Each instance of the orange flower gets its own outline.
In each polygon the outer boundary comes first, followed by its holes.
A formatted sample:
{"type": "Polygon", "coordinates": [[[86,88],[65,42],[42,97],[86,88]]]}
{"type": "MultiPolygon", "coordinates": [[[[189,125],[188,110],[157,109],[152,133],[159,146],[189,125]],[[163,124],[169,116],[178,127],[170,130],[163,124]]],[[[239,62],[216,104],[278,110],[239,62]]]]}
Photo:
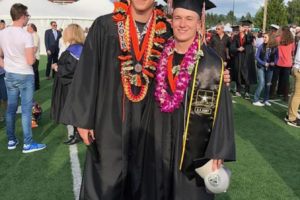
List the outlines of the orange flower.
{"type": "Polygon", "coordinates": [[[161,55],[161,52],[157,50],[153,49],[151,49],[151,53],[158,55],[161,55]]]}
{"type": "Polygon", "coordinates": [[[126,61],[131,59],[133,57],[130,55],[126,56],[118,56],[118,59],[122,61],[126,61]]]}
{"type": "Polygon", "coordinates": [[[155,68],[158,64],[155,62],[151,60],[150,60],[146,63],[150,66],[155,66],[155,68]]]}
{"type": "Polygon", "coordinates": [[[159,43],[163,44],[165,41],[163,38],[157,37],[153,39],[154,44],[155,43],[159,43]]]}
{"type": "Polygon", "coordinates": [[[114,13],[122,11],[120,12],[127,12],[128,8],[128,5],[122,2],[116,1],[114,1],[114,13]]]}
{"type": "Polygon", "coordinates": [[[152,78],[154,78],[154,75],[147,70],[145,69],[143,69],[143,73],[147,75],[152,78]]]}
{"type": "Polygon", "coordinates": [[[157,15],[161,16],[165,16],[165,13],[159,9],[156,9],[156,11],[157,15]]]}
{"type": "Polygon", "coordinates": [[[140,75],[137,75],[137,86],[140,87],[142,86],[142,81],[140,75]]]}
{"type": "Polygon", "coordinates": [[[113,21],[124,21],[125,19],[124,15],[123,15],[119,13],[114,15],[113,15],[112,19],[113,17],[113,21]]]}
{"type": "Polygon", "coordinates": [[[158,22],[156,25],[155,30],[162,30],[167,28],[165,23],[163,22],[158,22]]]}

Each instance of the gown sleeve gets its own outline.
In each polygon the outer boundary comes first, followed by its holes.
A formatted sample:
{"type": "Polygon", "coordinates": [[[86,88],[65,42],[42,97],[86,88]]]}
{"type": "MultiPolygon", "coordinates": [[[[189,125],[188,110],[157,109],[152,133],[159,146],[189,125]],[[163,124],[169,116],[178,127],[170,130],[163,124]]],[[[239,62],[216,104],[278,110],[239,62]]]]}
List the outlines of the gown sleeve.
{"type": "Polygon", "coordinates": [[[71,84],[74,74],[76,67],[78,61],[72,56],[71,56],[69,52],[65,51],[62,56],[62,58],[65,58],[63,63],[61,58],[60,60],[59,58],[58,65],[58,71],[56,74],[56,75],[60,80],[63,85],[66,85],[71,84]]]}
{"type": "Polygon", "coordinates": [[[233,117],[233,113],[232,102],[230,94],[227,87],[223,84],[221,90],[220,98],[216,118],[215,123],[211,133],[208,145],[205,154],[205,158],[214,159],[223,159],[226,161],[235,161],[235,145],[234,134],[233,117]]]}
{"type": "Polygon", "coordinates": [[[65,124],[71,125],[82,128],[89,129],[94,129],[95,114],[96,106],[96,102],[98,94],[100,64],[100,57],[101,31],[100,32],[101,24],[98,17],[93,24],[89,32],[84,45],[81,56],[76,69],[65,105],[63,109],[62,118],[62,122],[65,124]]]}
{"type": "Polygon", "coordinates": [[[237,37],[238,36],[234,36],[234,37],[230,45],[230,50],[231,54],[236,55],[237,55],[238,51],[237,48],[238,50],[237,37]]]}

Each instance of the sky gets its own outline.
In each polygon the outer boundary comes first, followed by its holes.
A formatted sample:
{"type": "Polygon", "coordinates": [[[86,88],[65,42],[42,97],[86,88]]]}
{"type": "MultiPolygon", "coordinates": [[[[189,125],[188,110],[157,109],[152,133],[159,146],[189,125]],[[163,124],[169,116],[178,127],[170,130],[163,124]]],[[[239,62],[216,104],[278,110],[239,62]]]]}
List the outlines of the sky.
{"type": "MultiPolygon", "coordinates": [[[[234,8],[235,6],[234,13],[235,11],[235,16],[240,17],[244,15],[246,15],[247,12],[250,12],[251,15],[254,16],[258,9],[264,4],[264,0],[212,0],[210,1],[214,2],[217,7],[213,9],[212,8],[209,12],[218,14],[222,14],[226,15],[230,10],[233,10],[233,1],[234,3],[234,8]]],[[[160,3],[162,3],[164,1],[162,0],[156,0],[160,3]]],[[[286,3],[290,0],[285,0],[285,4],[286,3]]]]}

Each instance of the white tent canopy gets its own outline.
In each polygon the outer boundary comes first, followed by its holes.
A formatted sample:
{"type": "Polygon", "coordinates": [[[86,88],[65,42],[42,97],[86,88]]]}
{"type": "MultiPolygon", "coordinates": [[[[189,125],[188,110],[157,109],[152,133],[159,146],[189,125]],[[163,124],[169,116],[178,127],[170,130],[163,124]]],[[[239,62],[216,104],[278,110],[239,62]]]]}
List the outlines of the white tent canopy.
{"type": "Polygon", "coordinates": [[[75,23],[79,24],[83,29],[86,27],[90,27],[93,21],[99,16],[112,12],[113,8],[113,4],[108,0],[81,0],[77,2],[70,4],[61,5],[61,4],[52,3],[47,0],[0,0],[0,19],[4,19],[7,25],[11,24],[10,10],[11,6],[15,3],[22,3],[28,7],[28,11],[31,16],[29,23],[34,23],[37,27],[41,43],[41,54],[46,54],[44,43],[44,34],[45,30],[50,29],[50,21],[56,21],[59,28],[65,28],[68,24],[75,23]]]}

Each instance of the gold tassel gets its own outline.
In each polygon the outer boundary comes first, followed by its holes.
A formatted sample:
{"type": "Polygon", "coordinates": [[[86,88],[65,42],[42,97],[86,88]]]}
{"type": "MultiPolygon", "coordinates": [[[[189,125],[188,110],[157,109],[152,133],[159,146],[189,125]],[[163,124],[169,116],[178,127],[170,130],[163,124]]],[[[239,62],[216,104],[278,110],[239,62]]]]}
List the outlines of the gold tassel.
{"type": "Polygon", "coordinates": [[[201,18],[202,26],[202,33],[201,31],[202,35],[203,41],[206,45],[206,36],[205,38],[206,32],[205,21],[206,21],[205,17],[206,17],[205,0],[203,3],[202,14],[201,18]]]}

